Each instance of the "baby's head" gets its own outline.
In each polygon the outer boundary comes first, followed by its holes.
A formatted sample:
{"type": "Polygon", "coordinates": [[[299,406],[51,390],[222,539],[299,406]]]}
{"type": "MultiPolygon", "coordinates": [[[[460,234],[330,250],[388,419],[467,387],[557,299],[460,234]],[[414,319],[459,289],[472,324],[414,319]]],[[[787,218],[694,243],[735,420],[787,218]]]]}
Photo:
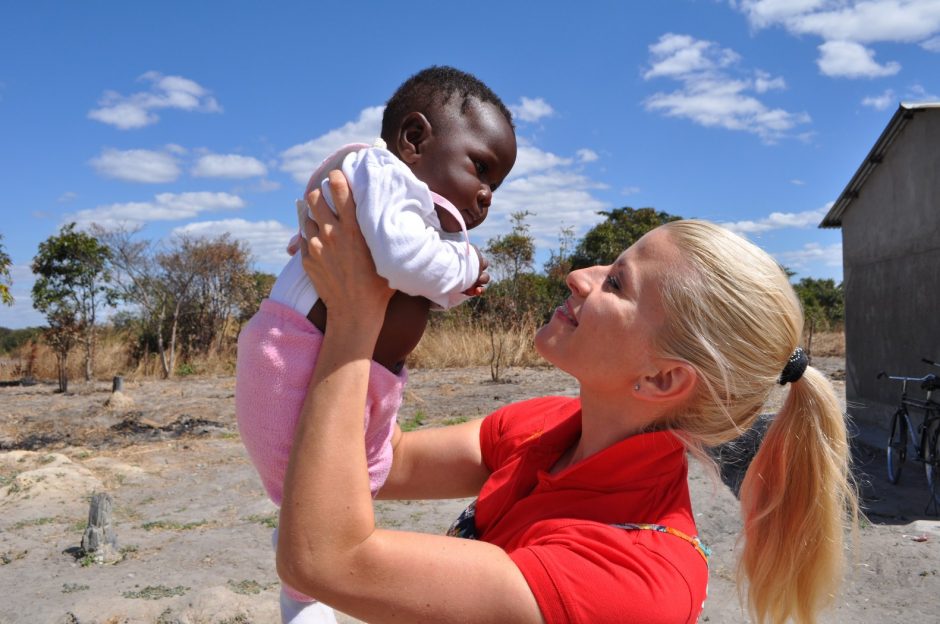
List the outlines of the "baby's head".
{"type": "MultiPolygon", "coordinates": [[[[468,229],[478,226],[487,216],[493,193],[509,173],[516,159],[516,142],[511,113],[496,94],[474,76],[450,67],[433,66],[416,74],[403,83],[388,101],[383,115],[382,136],[390,151],[400,158],[431,190],[452,202],[461,214],[468,229]]],[[[443,231],[460,232],[460,224],[444,209],[436,207],[443,231]]]]}

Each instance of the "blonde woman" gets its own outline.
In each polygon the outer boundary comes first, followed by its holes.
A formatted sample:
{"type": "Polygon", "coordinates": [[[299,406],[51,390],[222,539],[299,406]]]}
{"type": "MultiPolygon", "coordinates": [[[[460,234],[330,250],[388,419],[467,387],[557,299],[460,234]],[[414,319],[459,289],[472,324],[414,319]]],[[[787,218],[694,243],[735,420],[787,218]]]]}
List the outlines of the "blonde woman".
{"type": "Polygon", "coordinates": [[[747,474],[741,494],[745,531],[740,569],[749,607],[757,622],[813,622],[834,597],[841,578],[844,530],[856,517],[855,493],[849,484],[847,430],[831,387],[797,349],[802,326],[800,307],[783,272],[769,256],[741,238],[703,221],[677,221],[651,231],[610,265],[575,271],[566,279],[572,293],[534,339],[543,358],[578,379],[579,398],[548,397],[507,406],[484,419],[449,427],[395,435],[393,468],[380,498],[479,497],[452,532],[469,539],[378,529],[375,525],[362,439],[362,419],[371,355],[391,290],[377,275],[357,228],[345,179],[334,171],[329,179],[339,215],[335,217],[315,193],[308,199],[315,208],[303,264],[330,311],[330,325],[295,438],[281,512],[277,570],[285,582],[367,622],[696,622],[706,593],[708,549],[698,540],[688,494],[686,453],[735,439],[751,425],[774,386],[789,383],[788,395],[747,474]]]}

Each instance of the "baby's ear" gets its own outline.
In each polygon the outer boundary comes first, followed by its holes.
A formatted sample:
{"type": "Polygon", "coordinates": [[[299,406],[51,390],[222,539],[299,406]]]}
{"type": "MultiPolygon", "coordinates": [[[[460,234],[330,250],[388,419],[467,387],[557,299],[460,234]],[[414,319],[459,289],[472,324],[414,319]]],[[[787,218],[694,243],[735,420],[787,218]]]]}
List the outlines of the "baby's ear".
{"type": "Polygon", "coordinates": [[[419,160],[423,152],[424,144],[432,135],[432,127],[425,115],[419,112],[412,112],[405,116],[402,121],[399,129],[397,141],[398,154],[402,161],[408,164],[413,164],[419,160]]]}

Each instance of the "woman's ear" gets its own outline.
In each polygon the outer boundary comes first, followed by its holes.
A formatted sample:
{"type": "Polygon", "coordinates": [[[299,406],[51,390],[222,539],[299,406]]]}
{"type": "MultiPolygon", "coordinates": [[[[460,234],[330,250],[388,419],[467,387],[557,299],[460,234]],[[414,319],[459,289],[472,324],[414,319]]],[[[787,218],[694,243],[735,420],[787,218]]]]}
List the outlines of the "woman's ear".
{"type": "Polygon", "coordinates": [[[641,400],[660,402],[665,401],[682,403],[690,398],[695,388],[697,380],[697,374],[694,368],[686,362],[672,359],[658,360],[659,370],[654,374],[642,377],[634,388],[634,395],[641,400]]]}
{"type": "Polygon", "coordinates": [[[432,127],[425,115],[419,112],[412,112],[405,116],[400,124],[397,141],[398,155],[406,164],[414,164],[419,160],[423,152],[424,144],[432,137],[432,127]]]}

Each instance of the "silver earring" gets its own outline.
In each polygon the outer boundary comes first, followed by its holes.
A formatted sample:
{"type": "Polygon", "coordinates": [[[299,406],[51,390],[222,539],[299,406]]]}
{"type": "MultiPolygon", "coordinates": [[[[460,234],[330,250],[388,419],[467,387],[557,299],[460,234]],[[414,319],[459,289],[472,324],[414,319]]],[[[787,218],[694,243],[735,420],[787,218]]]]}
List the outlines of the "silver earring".
{"type": "Polygon", "coordinates": [[[640,389],[640,385],[638,382],[636,385],[635,383],[634,389],[635,391],[639,391],[640,389]]]}

